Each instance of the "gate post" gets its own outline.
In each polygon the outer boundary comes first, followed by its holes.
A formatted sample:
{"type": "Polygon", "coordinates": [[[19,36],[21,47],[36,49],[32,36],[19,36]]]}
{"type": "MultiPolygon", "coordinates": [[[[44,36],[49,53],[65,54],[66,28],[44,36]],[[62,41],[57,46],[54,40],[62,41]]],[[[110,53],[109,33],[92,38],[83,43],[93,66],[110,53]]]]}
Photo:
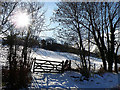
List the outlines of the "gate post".
{"type": "Polygon", "coordinates": [[[63,74],[64,70],[64,61],[62,61],[62,71],[61,71],[63,74]]]}
{"type": "Polygon", "coordinates": [[[35,67],[36,59],[35,57],[33,60],[34,64],[33,65],[33,74],[35,72],[34,67],[35,67]]]}
{"type": "Polygon", "coordinates": [[[69,61],[69,65],[68,69],[71,70],[71,60],[69,61]]]}

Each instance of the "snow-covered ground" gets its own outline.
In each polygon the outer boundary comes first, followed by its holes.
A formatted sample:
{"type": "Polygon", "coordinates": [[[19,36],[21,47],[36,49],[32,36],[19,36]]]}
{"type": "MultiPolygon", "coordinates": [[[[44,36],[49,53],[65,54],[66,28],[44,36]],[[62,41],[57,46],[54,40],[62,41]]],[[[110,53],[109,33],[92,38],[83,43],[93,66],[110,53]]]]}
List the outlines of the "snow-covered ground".
{"type": "Polygon", "coordinates": [[[8,48],[6,46],[2,46],[0,43],[0,70],[2,67],[2,65],[5,65],[7,61],[7,56],[8,48]]]}
{"type": "MultiPolygon", "coordinates": [[[[75,54],[62,52],[58,52],[46,50],[37,48],[33,49],[31,56],[32,57],[38,59],[50,60],[54,61],[58,61],[63,62],[61,61],[71,60],[72,61],[71,64],[72,68],[77,68],[77,64],[76,66],[77,63],[79,65],[81,61],[79,56],[75,54]]],[[[102,60],[94,57],[90,57],[91,64],[93,67],[95,63],[96,70],[97,69],[99,69],[102,64],[102,60]]]]}
{"type": "Polygon", "coordinates": [[[30,84],[29,88],[112,88],[118,85],[118,81],[120,85],[120,83],[118,78],[120,78],[120,74],[118,75],[119,74],[106,73],[102,75],[104,76],[100,76],[96,74],[92,75],[92,76],[89,80],[89,81],[86,80],[80,81],[80,78],[83,78],[81,74],[77,72],[71,71],[66,71],[66,72],[59,74],[51,74],[35,73],[31,76],[33,76],[33,81],[31,85],[30,84]]]}
{"type": "MultiPolygon", "coordinates": [[[[119,77],[120,79],[120,74],[116,74],[108,73],[103,74],[103,76],[100,76],[96,74],[90,76],[92,77],[88,80],[90,81],[85,80],[81,81],[80,78],[84,78],[83,77],[80,73],[72,71],[65,71],[67,72],[54,74],[48,73],[32,73],[32,75],[33,79],[31,85],[30,83],[29,88],[111,88],[117,86],[120,82],[119,77]]],[[[47,50],[35,48],[32,51],[31,57],[36,57],[38,59],[42,59],[56,61],[62,61],[60,62],[67,60],[71,60],[72,62],[72,68],[77,68],[76,64],[74,63],[80,64],[80,57],[75,54],[60,52],[49,51],[47,50]]],[[[7,47],[2,47],[4,46],[0,45],[0,66],[5,64],[7,57],[7,47]]],[[[97,70],[102,64],[102,63],[101,59],[96,58],[92,57],[90,57],[91,63],[93,65],[95,64],[97,70]]]]}
{"type": "MultiPolygon", "coordinates": [[[[108,73],[103,74],[103,76],[100,76],[96,74],[91,75],[91,77],[88,82],[87,80],[80,81],[80,78],[84,78],[83,77],[80,73],[72,71],[65,71],[67,72],[57,74],[43,73],[33,73],[32,75],[33,79],[32,84],[28,87],[31,88],[111,88],[117,86],[120,82],[119,77],[120,79],[120,74],[116,74],[108,73]]],[[[79,56],[75,55],[75,54],[59,52],[50,51],[42,49],[39,49],[35,48],[32,53],[32,57],[36,57],[38,59],[52,60],[59,61],[71,60],[72,62],[72,68],[77,68],[76,64],[75,63],[79,64],[80,63],[80,59],[79,56]]],[[[93,66],[95,63],[96,68],[98,68],[99,69],[102,64],[102,63],[101,59],[96,58],[92,57],[90,57],[91,63],[93,66]]]]}

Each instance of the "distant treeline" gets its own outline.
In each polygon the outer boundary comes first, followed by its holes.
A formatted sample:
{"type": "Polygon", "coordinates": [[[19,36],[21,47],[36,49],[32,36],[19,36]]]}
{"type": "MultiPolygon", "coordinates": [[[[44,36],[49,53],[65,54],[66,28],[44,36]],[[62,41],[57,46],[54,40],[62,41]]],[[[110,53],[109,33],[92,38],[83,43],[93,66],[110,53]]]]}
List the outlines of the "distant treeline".
{"type": "MultiPolygon", "coordinates": [[[[39,40],[38,38],[34,37],[30,37],[28,41],[28,47],[32,47],[32,48],[36,47],[43,48],[44,49],[53,51],[66,52],[77,54],[79,55],[80,51],[79,49],[72,47],[65,43],[66,44],[58,44],[54,39],[50,38],[45,40],[46,39],[39,40]]],[[[25,39],[24,41],[25,37],[19,37],[14,35],[14,36],[12,36],[13,38],[14,37],[15,41],[15,43],[14,44],[23,46],[25,41],[25,39]]],[[[8,36],[2,40],[2,44],[4,45],[8,45],[10,42],[11,44],[11,42],[10,38],[11,40],[11,36],[8,36]]],[[[100,56],[94,53],[90,52],[90,56],[97,57],[98,57],[100,56]]],[[[88,51],[85,51],[86,57],[88,55],[88,51]]],[[[83,53],[82,51],[81,53],[83,53]]]]}
{"type": "MultiPolygon", "coordinates": [[[[54,51],[65,52],[73,53],[79,55],[80,51],[79,49],[72,47],[67,44],[59,44],[55,42],[54,42],[51,40],[52,41],[44,40],[45,39],[41,40],[41,46],[40,44],[41,48],[48,50],[54,51]]],[[[91,56],[95,57],[99,57],[100,56],[96,53],[97,54],[90,52],[90,57],[91,56]]],[[[85,51],[86,57],[89,53],[88,51],[87,51],[85,51]]],[[[82,51],[81,53],[83,53],[82,51]]]]}
{"type": "MultiPolygon", "coordinates": [[[[22,46],[24,45],[25,39],[27,37],[19,37],[15,35],[11,36],[8,36],[2,39],[2,45],[9,45],[10,42],[11,44],[11,39],[13,36],[15,41],[14,44],[22,46]]],[[[40,46],[39,42],[36,37],[30,37],[28,41],[28,47],[39,47],[40,46]]]]}

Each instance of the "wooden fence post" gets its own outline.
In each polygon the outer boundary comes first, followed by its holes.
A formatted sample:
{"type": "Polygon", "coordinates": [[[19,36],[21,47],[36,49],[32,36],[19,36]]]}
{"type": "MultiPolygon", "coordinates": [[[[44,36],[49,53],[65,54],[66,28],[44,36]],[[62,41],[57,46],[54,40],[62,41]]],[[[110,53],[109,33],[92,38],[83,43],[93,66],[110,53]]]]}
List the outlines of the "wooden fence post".
{"type": "Polygon", "coordinates": [[[64,71],[64,61],[62,61],[62,74],[64,71]]]}
{"type": "Polygon", "coordinates": [[[94,63],[94,70],[94,72],[96,68],[95,67],[96,67],[94,63]]]}
{"type": "Polygon", "coordinates": [[[36,59],[35,57],[33,60],[34,64],[33,65],[33,74],[35,72],[34,67],[35,67],[36,59]]]}
{"type": "Polygon", "coordinates": [[[31,69],[34,61],[33,60],[35,59],[31,58],[31,63],[30,61],[31,67],[31,69]]]}
{"type": "Polygon", "coordinates": [[[69,61],[69,65],[68,69],[71,70],[71,60],[69,61]]]}

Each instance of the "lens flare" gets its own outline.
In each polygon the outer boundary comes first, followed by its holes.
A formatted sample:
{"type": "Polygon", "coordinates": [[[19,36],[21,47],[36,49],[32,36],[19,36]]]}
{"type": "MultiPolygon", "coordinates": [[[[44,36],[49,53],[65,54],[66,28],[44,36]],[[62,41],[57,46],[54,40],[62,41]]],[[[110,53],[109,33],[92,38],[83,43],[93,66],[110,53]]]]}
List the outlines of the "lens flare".
{"type": "Polygon", "coordinates": [[[28,15],[28,13],[24,11],[16,11],[11,17],[11,21],[14,25],[16,28],[21,28],[28,27],[30,24],[30,15],[28,15]]]}

